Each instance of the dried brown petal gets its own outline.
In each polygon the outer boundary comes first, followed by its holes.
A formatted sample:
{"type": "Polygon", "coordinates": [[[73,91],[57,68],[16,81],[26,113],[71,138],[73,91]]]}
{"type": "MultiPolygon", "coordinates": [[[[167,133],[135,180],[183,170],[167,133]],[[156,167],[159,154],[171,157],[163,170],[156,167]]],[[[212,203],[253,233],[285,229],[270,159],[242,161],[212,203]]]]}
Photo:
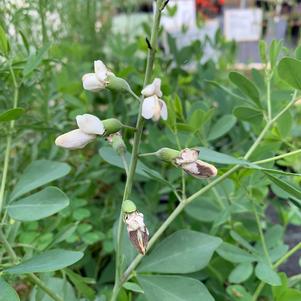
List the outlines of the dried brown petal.
{"type": "Polygon", "coordinates": [[[144,223],[144,218],[143,214],[137,211],[135,211],[124,215],[124,220],[127,226],[127,230],[131,241],[134,246],[138,251],[140,253],[144,255],[145,254],[148,242],[149,233],[147,228],[144,223]]]}
{"type": "Polygon", "coordinates": [[[199,178],[208,178],[213,177],[217,175],[217,169],[212,165],[208,163],[199,160],[196,161],[191,163],[186,164],[182,164],[181,166],[184,171],[193,176],[199,178]]]}

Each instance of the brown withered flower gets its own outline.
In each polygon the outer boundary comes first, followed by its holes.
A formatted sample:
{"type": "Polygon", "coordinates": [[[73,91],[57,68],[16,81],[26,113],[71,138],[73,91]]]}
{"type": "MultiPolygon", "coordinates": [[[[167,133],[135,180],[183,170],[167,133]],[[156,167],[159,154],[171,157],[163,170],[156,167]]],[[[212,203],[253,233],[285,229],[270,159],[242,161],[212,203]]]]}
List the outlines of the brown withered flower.
{"type": "Polygon", "coordinates": [[[148,230],[145,224],[144,223],[144,215],[136,210],[132,212],[124,213],[124,221],[126,224],[129,237],[132,243],[137,250],[137,251],[143,255],[145,255],[148,242],[149,234],[148,230]]]}
{"type": "Polygon", "coordinates": [[[194,149],[190,149],[186,148],[181,151],[179,155],[175,160],[176,167],[177,166],[181,168],[187,173],[197,178],[201,178],[202,179],[213,177],[217,175],[217,171],[216,167],[208,163],[202,161],[198,159],[199,155],[199,151],[194,149]]]}

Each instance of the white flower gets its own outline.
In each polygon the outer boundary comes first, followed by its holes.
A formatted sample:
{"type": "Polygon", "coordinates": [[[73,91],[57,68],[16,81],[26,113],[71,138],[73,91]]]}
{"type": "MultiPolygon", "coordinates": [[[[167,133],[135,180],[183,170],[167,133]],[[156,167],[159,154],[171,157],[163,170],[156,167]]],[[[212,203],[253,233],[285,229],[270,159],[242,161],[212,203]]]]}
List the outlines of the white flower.
{"type": "Polygon", "coordinates": [[[142,116],[146,119],[152,119],[157,122],[160,118],[160,116],[163,120],[167,120],[168,116],[168,113],[166,103],[159,97],[162,97],[161,85],[161,81],[159,78],[155,78],[153,82],[145,87],[142,91],[141,93],[146,97],[143,101],[142,108],[142,116]]]}
{"type": "Polygon", "coordinates": [[[105,131],[104,125],[103,124],[101,120],[97,117],[93,115],[89,114],[85,114],[81,115],[77,115],[76,118],[77,124],[79,128],[79,129],[88,134],[101,135],[103,135],[105,131]]]}
{"type": "Polygon", "coordinates": [[[124,220],[127,226],[127,230],[129,235],[129,237],[132,243],[139,252],[144,255],[146,253],[146,249],[148,242],[149,233],[147,228],[144,223],[144,218],[143,214],[137,211],[135,211],[130,213],[126,213],[124,217],[124,220]]]}
{"type": "Polygon", "coordinates": [[[105,65],[101,60],[96,60],[98,61],[94,61],[94,73],[89,73],[85,74],[82,78],[83,84],[83,88],[90,91],[95,92],[99,91],[103,89],[107,86],[108,82],[108,77],[109,75],[113,75],[113,73],[109,71],[105,65]]]}
{"type": "Polygon", "coordinates": [[[97,117],[93,115],[89,114],[84,114],[76,116],[76,120],[79,128],[66,133],[56,138],[55,143],[57,146],[62,147],[68,149],[81,149],[96,138],[97,135],[103,135],[105,132],[105,128],[101,120],[97,117]]]}
{"type": "Polygon", "coordinates": [[[198,150],[191,149],[185,148],[187,149],[182,150],[178,158],[176,158],[175,163],[175,164],[189,174],[197,178],[208,178],[213,177],[217,175],[217,171],[216,167],[208,163],[198,160],[199,152],[198,150]]]}
{"type": "Polygon", "coordinates": [[[91,135],[84,132],[79,129],[76,129],[59,136],[59,137],[56,138],[55,143],[57,146],[72,150],[77,149],[81,149],[85,147],[89,142],[93,141],[96,137],[95,135],[91,135]]]}

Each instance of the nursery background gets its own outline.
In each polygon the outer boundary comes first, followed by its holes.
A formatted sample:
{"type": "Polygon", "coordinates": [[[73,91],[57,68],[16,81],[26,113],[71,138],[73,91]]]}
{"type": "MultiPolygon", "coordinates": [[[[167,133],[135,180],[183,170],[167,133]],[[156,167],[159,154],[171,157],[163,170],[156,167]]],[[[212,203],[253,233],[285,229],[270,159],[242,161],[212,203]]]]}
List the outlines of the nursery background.
{"type": "Polygon", "coordinates": [[[301,1],[201,0],[140,1],[98,0],[0,0],[0,301],[273,301],[301,301],[301,190],[300,186],[301,166],[301,50],[300,37],[301,1]]]}

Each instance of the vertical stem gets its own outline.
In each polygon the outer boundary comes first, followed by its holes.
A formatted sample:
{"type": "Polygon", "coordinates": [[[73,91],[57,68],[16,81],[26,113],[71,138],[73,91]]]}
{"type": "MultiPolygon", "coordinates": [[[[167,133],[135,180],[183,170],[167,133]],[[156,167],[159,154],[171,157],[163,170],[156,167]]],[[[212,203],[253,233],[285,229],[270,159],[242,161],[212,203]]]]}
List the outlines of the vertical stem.
{"type": "Polygon", "coordinates": [[[271,101],[271,76],[269,71],[267,71],[266,79],[267,83],[267,102],[268,116],[268,120],[269,122],[272,118],[272,114],[271,101]]]}
{"type": "MultiPolygon", "coordinates": [[[[131,161],[130,162],[129,170],[125,186],[123,198],[122,202],[126,200],[129,196],[131,192],[133,184],[133,181],[137,164],[139,148],[142,134],[143,130],[143,126],[144,122],[142,116],[142,107],[143,99],[140,102],[139,112],[136,125],[136,132],[134,138],[131,161]]],[[[153,68],[157,44],[158,35],[160,22],[162,0],[157,0],[152,29],[151,35],[150,46],[148,50],[147,63],[144,81],[144,87],[150,82],[153,68]]],[[[115,281],[111,301],[116,300],[120,289],[120,284],[119,282],[121,274],[122,266],[121,267],[122,261],[122,234],[124,229],[124,225],[122,220],[123,214],[121,208],[119,217],[117,235],[116,258],[115,281]]]]}
{"type": "Polygon", "coordinates": [[[268,250],[264,236],[260,222],[260,219],[255,205],[253,200],[252,199],[252,204],[253,210],[255,217],[259,233],[263,250],[270,267],[272,267],[272,264],[268,250]]]}
{"type": "MultiPolygon", "coordinates": [[[[10,123],[9,132],[7,137],[5,154],[3,168],[3,173],[1,181],[0,192],[0,215],[4,204],[4,199],[5,189],[8,171],[10,155],[11,146],[12,142],[12,134],[14,127],[15,122],[13,119],[10,123]]],[[[13,104],[13,108],[16,108],[18,104],[19,90],[14,71],[10,61],[9,66],[9,68],[11,76],[13,81],[14,93],[13,104]]]]}

